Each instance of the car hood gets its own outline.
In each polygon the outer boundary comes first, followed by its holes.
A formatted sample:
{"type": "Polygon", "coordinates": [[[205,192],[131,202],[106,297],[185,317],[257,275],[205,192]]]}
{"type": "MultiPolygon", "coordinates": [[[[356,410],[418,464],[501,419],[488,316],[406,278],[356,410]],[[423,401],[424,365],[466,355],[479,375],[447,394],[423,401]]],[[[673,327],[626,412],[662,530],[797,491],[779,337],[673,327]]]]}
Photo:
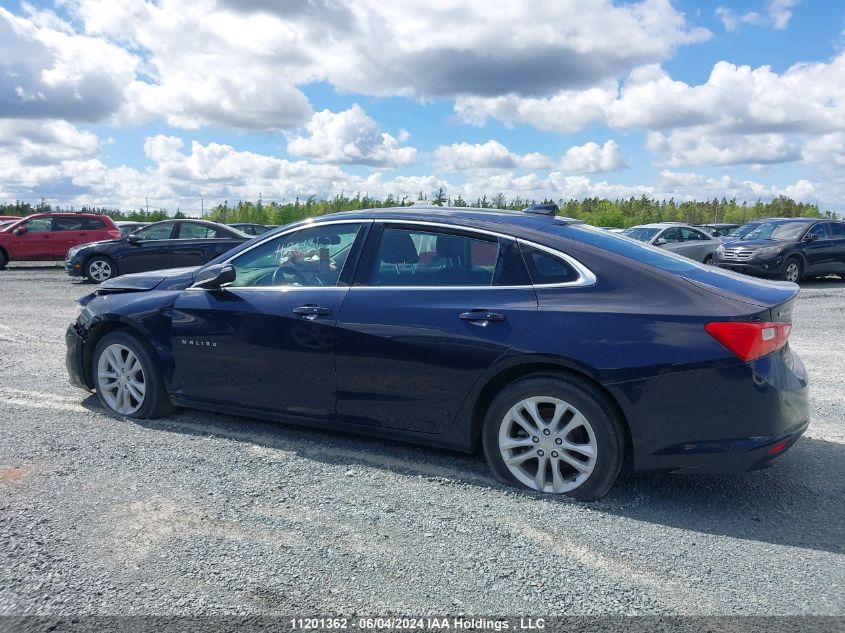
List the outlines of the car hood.
{"type": "Polygon", "coordinates": [[[122,292],[145,291],[156,289],[177,289],[184,288],[193,283],[194,274],[198,267],[183,267],[123,275],[106,281],[100,284],[97,289],[97,293],[104,294],[122,292]]]}
{"type": "Polygon", "coordinates": [[[79,251],[85,248],[95,247],[122,243],[125,240],[121,239],[111,239],[107,240],[103,240],[92,242],[88,242],[71,248],[70,250],[79,251]]]}
{"type": "Polygon", "coordinates": [[[731,247],[741,247],[750,250],[755,250],[762,247],[775,246],[789,242],[791,240],[769,239],[760,239],[756,240],[733,240],[725,242],[724,245],[726,248],[731,247]]]}

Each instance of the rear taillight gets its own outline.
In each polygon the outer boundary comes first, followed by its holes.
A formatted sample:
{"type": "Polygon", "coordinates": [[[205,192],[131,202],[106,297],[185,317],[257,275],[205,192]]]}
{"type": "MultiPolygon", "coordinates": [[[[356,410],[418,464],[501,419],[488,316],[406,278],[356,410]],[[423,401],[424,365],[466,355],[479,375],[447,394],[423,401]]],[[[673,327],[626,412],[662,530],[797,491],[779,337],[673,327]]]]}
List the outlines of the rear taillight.
{"type": "Polygon", "coordinates": [[[721,344],[743,361],[747,362],[764,356],[780,348],[786,344],[791,331],[791,322],[712,322],[705,325],[706,331],[721,344]]]}

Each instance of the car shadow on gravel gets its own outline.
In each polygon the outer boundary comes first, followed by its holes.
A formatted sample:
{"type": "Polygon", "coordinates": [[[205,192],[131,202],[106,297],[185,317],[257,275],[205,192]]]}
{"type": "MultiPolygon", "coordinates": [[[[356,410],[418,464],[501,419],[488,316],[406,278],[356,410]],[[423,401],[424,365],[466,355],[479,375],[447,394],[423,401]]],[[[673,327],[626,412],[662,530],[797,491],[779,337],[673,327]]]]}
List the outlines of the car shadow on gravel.
{"type": "MultiPolygon", "coordinates": [[[[845,551],[845,506],[840,502],[845,495],[845,444],[804,437],[781,459],[770,468],[737,475],[678,475],[655,473],[635,473],[624,470],[606,497],[588,507],[604,513],[686,530],[767,543],[838,553],[845,551]]],[[[327,430],[315,430],[291,424],[181,409],[169,417],[153,420],[132,420],[136,424],[152,430],[198,436],[213,436],[296,453],[300,458],[347,467],[372,467],[437,481],[449,481],[491,490],[511,491],[492,476],[480,452],[473,455],[327,430]]],[[[533,498],[537,503],[578,504],[570,499],[524,491],[525,498],[533,498]]],[[[84,407],[99,413],[105,412],[94,395],[82,402],[84,407]]]]}
{"type": "Polygon", "coordinates": [[[802,289],[826,289],[845,288],[845,277],[828,276],[827,277],[804,279],[799,284],[802,289]]]}

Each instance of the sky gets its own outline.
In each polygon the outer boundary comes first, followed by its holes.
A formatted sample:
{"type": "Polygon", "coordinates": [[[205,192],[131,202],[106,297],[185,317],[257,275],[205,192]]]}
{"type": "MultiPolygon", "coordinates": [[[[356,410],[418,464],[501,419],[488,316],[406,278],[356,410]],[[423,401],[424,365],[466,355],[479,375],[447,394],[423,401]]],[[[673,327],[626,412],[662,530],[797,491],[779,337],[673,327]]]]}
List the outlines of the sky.
{"type": "Polygon", "coordinates": [[[524,199],[646,196],[677,200],[724,198],[753,202],[784,195],[840,213],[845,212],[845,0],[759,0],[696,2],[681,0],[426,0],[57,0],[53,2],[0,1],[0,200],[132,208],[164,208],[193,215],[225,200],[280,200],[362,193],[375,197],[433,195],[440,187],[469,201],[499,193],[524,199]]]}

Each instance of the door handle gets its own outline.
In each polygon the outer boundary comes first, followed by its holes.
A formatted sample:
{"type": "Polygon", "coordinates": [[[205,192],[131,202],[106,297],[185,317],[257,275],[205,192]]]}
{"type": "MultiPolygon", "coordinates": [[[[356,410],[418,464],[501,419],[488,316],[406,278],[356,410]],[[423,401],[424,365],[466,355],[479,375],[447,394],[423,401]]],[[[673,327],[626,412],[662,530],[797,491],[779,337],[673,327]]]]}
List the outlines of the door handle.
{"type": "Polygon", "coordinates": [[[326,316],[331,314],[331,309],[325,307],[314,305],[303,305],[305,306],[300,306],[293,309],[293,313],[299,315],[308,320],[313,320],[321,316],[326,316]]]}
{"type": "Polygon", "coordinates": [[[462,320],[468,321],[473,325],[481,327],[486,327],[491,322],[501,322],[507,320],[504,314],[489,311],[485,309],[474,309],[467,312],[463,312],[458,317],[462,320]]]}

